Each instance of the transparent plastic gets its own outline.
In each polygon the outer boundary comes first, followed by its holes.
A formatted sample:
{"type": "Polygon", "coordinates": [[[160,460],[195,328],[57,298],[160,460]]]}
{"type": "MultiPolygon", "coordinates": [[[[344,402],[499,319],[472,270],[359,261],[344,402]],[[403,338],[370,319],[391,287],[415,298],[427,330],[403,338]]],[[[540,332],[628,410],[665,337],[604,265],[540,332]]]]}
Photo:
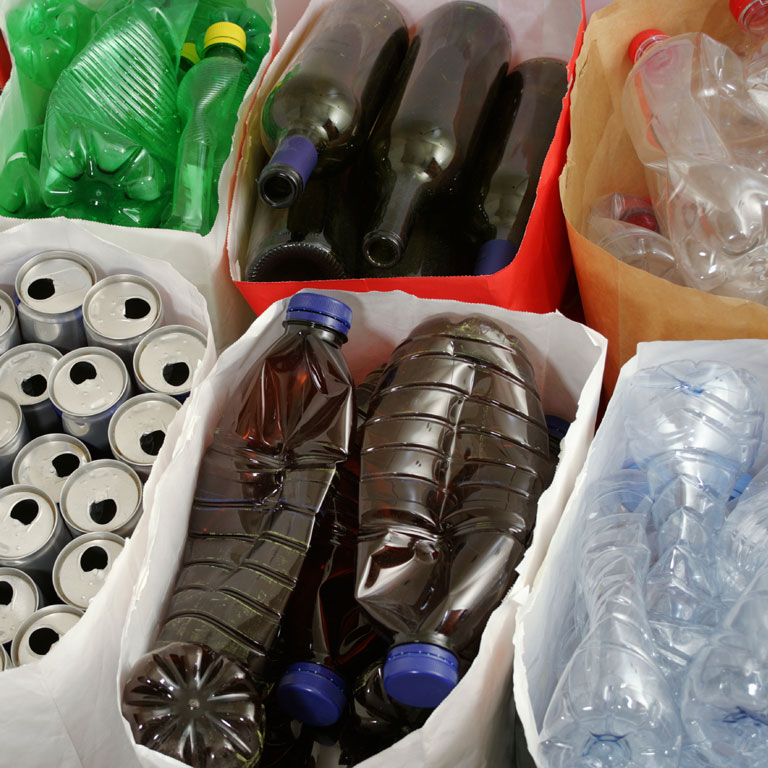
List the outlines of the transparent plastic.
{"type": "Polygon", "coordinates": [[[662,39],[647,47],[629,74],[623,94],[623,120],[639,157],[645,166],[654,204],[674,249],[676,260],[690,286],[711,292],[764,302],[768,300],[767,247],[768,239],[768,122],[750,95],[741,60],[731,49],[704,34],[689,34],[662,39]]]}
{"type": "Polygon", "coordinates": [[[123,711],[138,742],[199,768],[239,768],[257,764],[263,741],[262,724],[266,665],[308,549],[316,515],[326,498],[337,464],[348,456],[355,415],[352,381],[341,347],[346,337],[338,316],[352,315],[341,302],[307,293],[296,296],[289,306],[285,333],[260,359],[246,378],[248,388],[240,411],[226,410],[200,466],[183,562],[152,652],[140,659],[124,689],[123,711]],[[303,302],[320,300],[322,305],[308,310],[303,302]]]}
{"type": "Polygon", "coordinates": [[[692,662],[686,676],[682,708],[682,715],[689,744],[687,748],[693,760],[704,766],[729,766],[733,768],[758,768],[768,762],[768,740],[765,735],[768,722],[768,649],[765,638],[768,633],[768,571],[763,567],[692,662]]]}
{"type": "Polygon", "coordinates": [[[645,198],[617,193],[594,200],[586,227],[586,235],[592,242],[608,251],[618,260],[679,285],[686,285],[685,276],[678,267],[671,242],[659,230],[659,224],[651,202],[645,198]]]}

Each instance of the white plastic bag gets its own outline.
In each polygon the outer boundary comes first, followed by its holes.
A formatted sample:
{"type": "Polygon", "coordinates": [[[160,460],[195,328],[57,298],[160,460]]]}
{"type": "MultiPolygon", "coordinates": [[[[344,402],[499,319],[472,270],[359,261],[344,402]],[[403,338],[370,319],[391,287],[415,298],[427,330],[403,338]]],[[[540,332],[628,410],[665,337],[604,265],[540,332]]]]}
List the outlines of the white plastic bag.
{"type": "MultiPolygon", "coordinates": [[[[530,594],[519,611],[514,640],[516,662],[514,672],[515,703],[524,728],[529,750],[535,759],[539,758],[538,737],[548,705],[563,667],[561,661],[566,627],[572,611],[575,588],[575,559],[572,555],[572,547],[584,519],[580,513],[584,489],[597,479],[622,468],[622,463],[628,454],[624,422],[627,385],[630,378],[638,370],[680,360],[716,361],[748,369],[768,391],[768,340],[729,340],[721,341],[653,342],[638,344],[637,354],[622,367],[615,390],[566,508],[530,594]]],[[[768,460],[765,440],[755,466],[763,466],[768,460]]]]}
{"type": "MultiPolygon", "coordinates": [[[[594,427],[606,350],[604,338],[558,314],[541,315],[513,312],[490,306],[421,299],[400,292],[363,294],[333,291],[327,292],[352,306],[353,318],[349,341],[343,349],[357,383],[375,366],[386,360],[396,345],[419,323],[440,313],[462,318],[474,312],[490,317],[523,342],[532,361],[545,412],[574,422],[564,440],[554,480],[539,502],[537,523],[532,544],[518,570],[520,574],[513,590],[489,620],[476,661],[454,691],[432,715],[423,728],[363,764],[367,767],[479,768],[490,764],[487,756],[494,717],[506,695],[511,669],[516,594],[529,589],[590,444],[594,427]]],[[[112,709],[118,713],[120,691],[134,664],[149,648],[180,561],[200,460],[225,403],[235,397],[251,364],[283,333],[281,322],[287,300],[272,305],[231,348],[227,349],[191,399],[175,454],[157,485],[149,532],[150,543],[139,576],[123,634],[120,667],[112,684],[112,709]]],[[[142,766],[179,768],[183,764],[142,747],[134,747],[142,766]]],[[[110,735],[119,742],[120,768],[135,765],[123,759],[123,744],[134,744],[127,722],[123,721],[123,732],[110,735]]],[[[83,765],[101,768],[104,763],[84,761],[83,765]]]]}
{"type": "MultiPolygon", "coordinates": [[[[170,461],[184,416],[175,418],[144,489],[144,515],[102,588],[79,623],[39,662],[0,673],[0,768],[79,768],[83,765],[126,767],[130,764],[121,758],[111,732],[121,732],[121,724],[114,710],[114,672],[117,662],[121,632],[128,604],[148,542],[148,530],[157,481],[170,461]]],[[[25,223],[0,233],[0,287],[11,295],[18,268],[32,255],[49,250],[70,250],[85,256],[94,263],[99,277],[120,273],[138,274],[152,280],[160,291],[164,308],[163,326],[178,323],[195,327],[207,336],[208,347],[192,382],[195,387],[213,367],[216,355],[205,301],[196,288],[166,263],[141,256],[104,241],[60,218],[25,223]]],[[[124,750],[130,759],[133,750],[124,750]]]]}
{"type": "MultiPolygon", "coordinates": [[[[247,0],[248,7],[257,10],[267,7],[273,19],[271,46],[245,96],[238,113],[239,117],[230,152],[221,172],[218,188],[219,208],[214,225],[207,235],[172,230],[117,226],[90,221],[63,219],[69,229],[86,229],[104,240],[141,254],[166,261],[175,267],[199,289],[208,303],[216,344],[222,348],[240,336],[252,318],[252,313],[229,277],[229,266],[223,250],[227,234],[229,209],[234,183],[233,175],[243,142],[243,127],[249,106],[274,51],[276,16],[274,0],[247,0]]],[[[0,127],[9,125],[10,112],[23,110],[19,89],[18,72],[14,66],[0,102],[0,127]]],[[[28,0],[0,0],[0,30],[8,41],[6,18],[8,12],[24,4],[28,0]]],[[[10,147],[11,132],[6,128],[6,132],[0,130],[0,166],[5,163],[10,147]]],[[[14,227],[26,220],[0,216],[0,230],[14,227]]],[[[79,0],[93,9],[99,8],[105,0],[79,0]]],[[[242,236],[247,237],[248,228],[242,236]]]]}

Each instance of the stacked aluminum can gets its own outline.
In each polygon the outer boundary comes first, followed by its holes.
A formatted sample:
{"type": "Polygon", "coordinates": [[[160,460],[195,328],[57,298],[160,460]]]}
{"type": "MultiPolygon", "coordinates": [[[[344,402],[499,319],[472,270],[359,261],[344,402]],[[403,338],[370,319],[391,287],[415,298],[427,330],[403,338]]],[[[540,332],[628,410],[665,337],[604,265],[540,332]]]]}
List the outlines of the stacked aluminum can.
{"type": "Polygon", "coordinates": [[[172,419],[189,393],[194,373],[205,351],[206,338],[194,328],[178,325],[163,326],[162,295],[147,278],[122,273],[99,280],[95,266],[81,255],[65,251],[49,251],[30,258],[16,275],[14,301],[0,290],[0,670],[38,660],[78,621],[100,588],[141,515],[143,482],[148,477],[172,419]]]}

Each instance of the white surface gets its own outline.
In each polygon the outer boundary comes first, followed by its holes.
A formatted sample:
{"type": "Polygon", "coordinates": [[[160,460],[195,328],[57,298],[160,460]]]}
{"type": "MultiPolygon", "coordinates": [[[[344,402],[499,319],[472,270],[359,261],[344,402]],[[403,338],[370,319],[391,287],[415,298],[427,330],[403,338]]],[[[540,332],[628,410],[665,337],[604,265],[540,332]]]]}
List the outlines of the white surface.
{"type": "MultiPolygon", "coordinates": [[[[420,321],[442,313],[457,319],[475,311],[484,314],[521,339],[531,359],[545,411],[575,421],[563,443],[559,465],[550,488],[541,497],[533,543],[520,566],[518,582],[504,602],[492,615],[483,637],[479,655],[466,676],[421,729],[361,766],[397,768],[480,768],[494,765],[489,756],[493,718],[507,695],[512,662],[512,641],[518,597],[529,589],[587,451],[594,427],[606,350],[603,337],[557,314],[537,315],[451,301],[422,300],[400,292],[363,294],[329,291],[354,309],[349,342],[343,349],[358,383],[372,368],[381,363],[420,321]]],[[[100,704],[117,715],[119,691],[131,668],[149,647],[162,614],[164,598],[174,581],[186,534],[187,522],[200,460],[225,403],[237,409],[238,390],[252,363],[282,334],[281,319],[286,301],[274,305],[254,323],[244,337],[223,353],[211,375],[203,382],[190,401],[174,455],[156,488],[148,533],[150,544],[144,561],[135,576],[136,586],[122,640],[121,661],[117,684],[99,683],[101,691],[111,690],[115,700],[100,704]]],[[[133,747],[127,722],[122,733],[110,733],[115,742],[113,764],[126,768],[136,765],[125,757],[133,747]]],[[[180,763],[143,748],[136,748],[142,766],[181,767],[180,763]]],[[[85,763],[102,768],[98,762],[85,763]]]]}
{"type": "MultiPolygon", "coordinates": [[[[546,765],[538,754],[538,734],[558,677],[558,658],[561,654],[558,639],[565,636],[564,630],[573,604],[575,559],[568,554],[582,525],[581,506],[584,488],[600,477],[621,469],[628,454],[624,423],[624,406],[628,380],[635,371],[679,360],[718,361],[749,370],[768,391],[768,340],[730,340],[725,341],[652,342],[638,344],[637,354],[623,366],[613,395],[570,499],[535,582],[529,599],[519,613],[514,639],[516,662],[514,673],[515,700],[531,754],[538,760],[540,768],[546,765]]],[[[768,443],[764,440],[755,467],[763,467],[767,460],[768,443]]]]}
{"type": "MultiPolygon", "coordinates": [[[[114,674],[117,664],[120,637],[129,600],[148,541],[149,515],[143,517],[103,587],[80,622],[38,663],[3,672],[0,681],[0,768],[82,768],[83,766],[129,768],[133,752],[114,736],[123,732],[116,708],[114,674]]],[[[209,346],[196,374],[195,384],[211,370],[216,356],[205,301],[195,287],[164,262],[139,256],[102,240],[62,219],[29,222],[0,234],[0,287],[8,290],[20,265],[30,256],[44,250],[64,248],[84,254],[95,263],[101,275],[124,273],[144,275],[158,286],[166,312],[164,322],[190,325],[205,333],[209,346]]],[[[171,428],[144,491],[145,508],[151,510],[157,478],[174,450],[181,420],[177,419],[171,428]]]]}

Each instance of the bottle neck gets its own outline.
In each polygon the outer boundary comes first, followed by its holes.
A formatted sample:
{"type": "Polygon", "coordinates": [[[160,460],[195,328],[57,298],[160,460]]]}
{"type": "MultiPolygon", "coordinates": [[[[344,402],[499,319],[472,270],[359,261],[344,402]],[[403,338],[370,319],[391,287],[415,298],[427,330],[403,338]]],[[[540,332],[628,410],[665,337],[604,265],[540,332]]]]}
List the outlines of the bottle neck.
{"type": "Polygon", "coordinates": [[[756,37],[761,39],[768,36],[768,0],[755,0],[743,10],[738,20],[741,26],[756,37]]]}
{"type": "Polygon", "coordinates": [[[292,333],[298,335],[312,335],[317,336],[330,345],[339,348],[347,341],[347,336],[339,331],[331,329],[324,325],[307,320],[300,320],[292,319],[284,321],[284,325],[286,329],[286,333],[292,333]]]}
{"type": "Polygon", "coordinates": [[[204,58],[224,58],[234,60],[240,63],[244,62],[244,51],[233,45],[225,43],[215,43],[207,48],[204,53],[204,58]]]}
{"type": "Polygon", "coordinates": [[[389,268],[395,266],[401,259],[405,251],[413,226],[416,212],[425,192],[425,181],[414,173],[400,173],[394,177],[379,199],[377,210],[373,223],[363,240],[363,249],[365,257],[374,267],[389,268]]]}

